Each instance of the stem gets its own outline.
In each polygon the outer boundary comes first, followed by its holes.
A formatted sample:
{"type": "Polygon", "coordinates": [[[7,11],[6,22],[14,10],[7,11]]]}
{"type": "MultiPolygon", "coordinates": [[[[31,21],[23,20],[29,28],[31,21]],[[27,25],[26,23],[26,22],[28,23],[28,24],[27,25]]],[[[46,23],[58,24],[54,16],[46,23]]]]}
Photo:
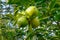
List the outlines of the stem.
{"type": "Polygon", "coordinates": [[[30,23],[28,23],[29,25],[29,32],[32,32],[33,31],[32,28],[31,22],[30,21],[32,20],[27,21],[30,23]]]}
{"type": "Polygon", "coordinates": [[[32,27],[30,20],[28,21],[29,23],[28,22],[29,26],[28,30],[29,28],[28,32],[29,31],[27,38],[24,40],[32,40],[31,37],[30,37],[33,32],[32,27]]]}
{"type": "Polygon", "coordinates": [[[29,32],[32,32],[32,25],[30,23],[29,28],[29,32]]]}

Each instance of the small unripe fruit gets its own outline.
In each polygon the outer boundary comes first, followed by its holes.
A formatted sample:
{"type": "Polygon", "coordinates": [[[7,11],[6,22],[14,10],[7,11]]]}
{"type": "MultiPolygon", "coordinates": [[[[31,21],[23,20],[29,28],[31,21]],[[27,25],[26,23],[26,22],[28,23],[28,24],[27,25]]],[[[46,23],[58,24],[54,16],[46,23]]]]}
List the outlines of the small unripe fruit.
{"type": "Polygon", "coordinates": [[[21,14],[24,15],[25,15],[25,11],[22,11],[21,14]]]}
{"type": "Polygon", "coordinates": [[[25,16],[25,11],[21,11],[23,12],[17,13],[17,15],[15,17],[16,20],[22,16],[25,16]]]}
{"type": "Polygon", "coordinates": [[[18,18],[17,22],[18,26],[25,27],[28,23],[28,22],[25,16],[21,16],[23,17],[18,18]]]}
{"type": "Polygon", "coordinates": [[[27,8],[25,12],[26,12],[26,14],[27,18],[36,17],[38,14],[38,10],[35,6],[31,6],[27,8]]]}
{"type": "Polygon", "coordinates": [[[22,15],[19,13],[18,12],[14,19],[17,20],[18,20],[18,17],[19,19],[22,15]]]}
{"type": "Polygon", "coordinates": [[[38,18],[34,18],[31,22],[32,27],[35,28],[39,26],[40,24],[39,19],[38,18]]]}

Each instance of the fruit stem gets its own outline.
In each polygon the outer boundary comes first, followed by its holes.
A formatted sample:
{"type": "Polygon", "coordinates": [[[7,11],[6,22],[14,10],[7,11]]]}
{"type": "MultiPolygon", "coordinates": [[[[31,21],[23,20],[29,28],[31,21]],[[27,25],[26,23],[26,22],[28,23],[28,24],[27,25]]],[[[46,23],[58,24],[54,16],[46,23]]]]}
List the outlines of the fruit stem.
{"type": "Polygon", "coordinates": [[[29,23],[29,32],[32,32],[32,26],[30,20],[29,23]]]}
{"type": "MultiPolygon", "coordinates": [[[[30,20],[28,21],[29,23],[29,32],[32,33],[33,32],[32,27],[30,20]]],[[[27,40],[32,40],[31,37],[29,37],[31,34],[27,37],[29,39],[27,40]]]]}

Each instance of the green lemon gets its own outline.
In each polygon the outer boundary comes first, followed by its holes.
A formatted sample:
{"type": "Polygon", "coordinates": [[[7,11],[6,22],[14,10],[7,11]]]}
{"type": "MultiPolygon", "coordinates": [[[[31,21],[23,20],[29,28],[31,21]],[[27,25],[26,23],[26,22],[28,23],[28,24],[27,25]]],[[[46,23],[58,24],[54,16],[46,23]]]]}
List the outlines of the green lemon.
{"type": "Polygon", "coordinates": [[[15,17],[16,20],[22,16],[25,16],[25,11],[20,11],[22,12],[17,13],[15,17]]]}
{"type": "Polygon", "coordinates": [[[25,16],[21,16],[23,17],[18,18],[17,23],[19,27],[22,26],[20,27],[25,27],[28,23],[28,22],[25,16]]]}
{"type": "Polygon", "coordinates": [[[28,18],[36,17],[38,14],[38,10],[35,6],[31,6],[27,8],[25,12],[26,12],[27,19],[28,18]]]}
{"type": "Polygon", "coordinates": [[[38,18],[34,18],[31,22],[32,27],[35,28],[39,26],[40,24],[39,19],[38,18]]]}

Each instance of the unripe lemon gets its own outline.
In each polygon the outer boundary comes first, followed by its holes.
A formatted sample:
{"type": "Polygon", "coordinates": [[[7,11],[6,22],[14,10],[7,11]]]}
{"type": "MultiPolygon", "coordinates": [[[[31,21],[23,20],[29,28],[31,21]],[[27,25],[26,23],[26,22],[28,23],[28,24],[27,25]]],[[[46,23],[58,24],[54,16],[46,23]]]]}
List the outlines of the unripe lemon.
{"type": "Polygon", "coordinates": [[[14,15],[14,20],[16,20],[17,21],[19,17],[20,19],[21,15],[20,13],[17,13],[15,17],[14,15]]]}
{"type": "Polygon", "coordinates": [[[31,22],[32,27],[35,28],[39,26],[40,24],[39,19],[38,18],[34,18],[31,22]]]}
{"type": "Polygon", "coordinates": [[[23,11],[18,13],[17,13],[14,19],[16,20],[22,16],[25,16],[25,11],[23,11]]]}
{"type": "Polygon", "coordinates": [[[36,17],[38,14],[38,10],[35,6],[31,6],[27,8],[25,12],[26,12],[27,18],[36,17]]]}
{"type": "Polygon", "coordinates": [[[21,14],[24,15],[25,15],[25,11],[22,11],[21,14]]]}
{"type": "Polygon", "coordinates": [[[21,16],[23,17],[18,18],[17,22],[18,26],[25,27],[28,23],[28,22],[25,16],[21,16]]]}

